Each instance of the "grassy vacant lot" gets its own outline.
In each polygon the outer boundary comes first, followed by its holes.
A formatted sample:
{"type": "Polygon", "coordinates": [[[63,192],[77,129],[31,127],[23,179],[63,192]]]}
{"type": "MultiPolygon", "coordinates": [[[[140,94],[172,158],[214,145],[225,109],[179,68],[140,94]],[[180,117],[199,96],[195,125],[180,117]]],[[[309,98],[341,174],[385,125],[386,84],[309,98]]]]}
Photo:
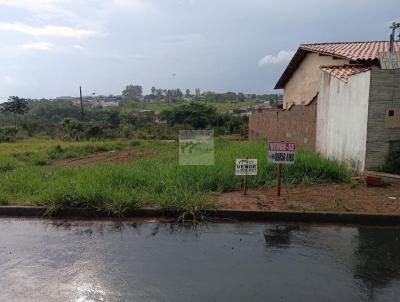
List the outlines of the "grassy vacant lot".
{"type": "MultiPolygon", "coordinates": [[[[215,206],[214,200],[217,193],[241,189],[242,178],[234,175],[234,158],[257,158],[259,162],[259,174],[249,178],[249,186],[254,187],[270,186],[274,184],[275,174],[275,166],[266,163],[266,144],[262,141],[253,143],[245,142],[232,142],[217,140],[215,146],[215,166],[178,166],[178,142],[142,141],[82,142],[70,143],[54,141],[42,141],[33,140],[0,145],[0,204],[47,205],[54,209],[66,206],[90,207],[122,216],[126,210],[137,207],[148,206],[189,211],[194,211],[215,206]],[[140,159],[118,165],[102,163],[82,166],[52,166],[52,160],[86,155],[107,150],[142,150],[157,151],[159,155],[140,159]]],[[[295,165],[285,167],[284,181],[291,183],[324,183],[350,181],[350,172],[336,162],[324,159],[312,153],[300,151],[297,156],[295,165]]]]}

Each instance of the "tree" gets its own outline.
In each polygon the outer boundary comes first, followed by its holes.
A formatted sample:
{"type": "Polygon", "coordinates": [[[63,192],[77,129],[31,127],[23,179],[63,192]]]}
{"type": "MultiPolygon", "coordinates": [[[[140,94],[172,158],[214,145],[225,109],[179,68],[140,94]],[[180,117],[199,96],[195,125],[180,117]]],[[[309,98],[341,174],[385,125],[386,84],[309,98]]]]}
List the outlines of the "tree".
{"type": "Polygon", "coordinates": [[[105,118],[101,120],[108,122],[112,128],[118,128],[120,123],[119,109],[114,110],[112,109],[104,112],[104,116],[105,118]]]}
{"type": "Polygon", "coordinates": [[[187,98],[188,97],[190,96],[190,89],[186,89],[186,90],[185,94],[187,98]]]}
{"type": "Polygon", "coordinates": [[[167,100],[168,104],[171,100],[173,95],[173,91],[170,89],[166,90],[165,89],[165,93],[167,100]]]}
{"type": "Polygon", "coordinates": [[[142,96],[143,89],[142,86],[138,85],[136,85],[130,84],[132,85],[127,85],[124,91],[122,92],[123,96],[137,98],[142,96]]]}
{"type": "Polygon", "coordinates": [[[70,140],[80,140],[83,136],[84,127],[83,123],[74,118],[66,118],[61,122],[60,127],[62,131],[66,136],[63,138],[70,140]]]}
{"type": "Polygon", "coordinates": [[[163,95],[163,90],[161,89],[156,89],[157,98],[158,97],[162,97],[163,95]]]}
{"type": "Polygon", "coordinates": [[[1,105],[1,111],[13,113],[14,119],[14,125],[17,130],[17,115],[21,115],[25,114],[28,110],[27,101],[24,99],[17,96],[11,96],[8,102],[6,102],[1,105]]]}
{"type": "Polygon", "coordinates": [[[188,105],[184,105],[174,108],[170,110],[166,110],[162,111],[161,115],[161,119],[166,121],[172,126],[177,124],[188,125],[195,129],[204,129],[209,126],[213,125],[217,119],[218,112],[216,112],[215,108],[195,103],[191,103],[188,105]]]}
{"type": "Polygon", "coordinates": [[[154,96],[155,95],[157,90],[156,87],[152,86],[154,87],[151,87],[151,92],[154,96]]]}

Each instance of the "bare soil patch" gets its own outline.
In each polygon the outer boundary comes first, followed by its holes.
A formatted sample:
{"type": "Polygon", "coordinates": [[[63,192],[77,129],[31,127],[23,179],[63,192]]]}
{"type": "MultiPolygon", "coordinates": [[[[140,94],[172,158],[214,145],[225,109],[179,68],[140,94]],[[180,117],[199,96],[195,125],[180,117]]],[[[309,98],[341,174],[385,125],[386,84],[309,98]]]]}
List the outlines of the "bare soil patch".
{"type": "Polygon", "coordinates": [[[107,163],[118,164],[135,160],[146,157],[153,156],[157,155],[157,152],[146,151],[140,150],[134,151],[113,151],[98,153],[85,157],[72,158],[68,159],[58,160],[54,161],[54,164],[60,166],[85,165],[100,163],[107,163]]]}
{"type": "Polygon", "coordinates": [[[314,211],[355,212],[378,213],[400,213],[400,179],[384,179],[388,185],[384,187],[368,187],[363,184],[356,185],[346,184],[314,185],[283,185],[281,197],[276,197],[276,188],[268,188],[260,190],[250,190],[245,197],[242,192],[235,192],[223,193],[219,199],[219,207],[222,209],[231,209],[264,210],[268,211],[281,210],[314,211]]]}

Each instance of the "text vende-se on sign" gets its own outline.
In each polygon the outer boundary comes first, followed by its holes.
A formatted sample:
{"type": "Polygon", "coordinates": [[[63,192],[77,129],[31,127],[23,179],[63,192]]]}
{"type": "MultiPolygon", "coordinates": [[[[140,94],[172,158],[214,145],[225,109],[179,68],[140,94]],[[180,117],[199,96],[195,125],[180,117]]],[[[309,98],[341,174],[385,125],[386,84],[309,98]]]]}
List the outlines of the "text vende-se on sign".
{"type": "Polygon", "coordinates": [[[270,142],[269,145],[268,161],[271,163],[282,164],[294,164],[295,158],[295,143],[275,142],[270,142]]]}

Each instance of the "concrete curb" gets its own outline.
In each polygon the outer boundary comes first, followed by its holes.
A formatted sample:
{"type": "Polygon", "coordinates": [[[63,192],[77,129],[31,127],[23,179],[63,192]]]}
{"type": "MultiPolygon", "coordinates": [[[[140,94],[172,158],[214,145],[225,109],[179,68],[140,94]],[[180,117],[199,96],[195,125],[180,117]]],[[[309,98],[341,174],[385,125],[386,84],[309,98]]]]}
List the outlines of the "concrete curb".
{"type": "MultiPolygon", "coordinates": [[[[268,211],[226,210],[219,210],[214,213],[216,218],[222,218],[233,219],[243,221],[273,221],[296,222],[308,222],[329,223],[352,224],[386,225],[400,225],[400,215],[394,214],[382,214],[376,213],[372,214],[368,213],[358,213],[354,212],[350,213],[346,212],[341,213],[337,212],[310,212],[288,211],[268,211]]],[[[209,216],[213,217],[213,213],[209,211],[209,216]]]]}
{"type": "MultiPolygon", "coordinates": [[[[48,214],[48,208],[44,206],[0,206],[0,217],[25,217],[48,218],[99,218],[116,217],[111,214],[103,211],[97,211],[93,209],[83,208],[77,208],[69,207],[60,209],[53,213],[48,214]]],[[[126,217],[158,217],[162,216],[169,217],[175,217],[178,212],[176,211],[161,210],[150,208],[144,208],[142,209],[136,209],[129,211],[126,215],[126,217]]]]}
{"type": "Polygon", "coordinates": [[[400,179],[400,175],[396,174],[387,173],[383,172],[368,171],[364,171],[364,173],[363,174],[367,176],[368,175],[378,176],[386,178],[399,179],[400,179]]]}
{"type": "MultiPolygon", "coordinates": [[[[359,213],[353,212],[349,213],[329,212],[310,212],[288,211],[270,211],[248,210],[236,210],[221,209],[217,210],[206,210],[202,213],[209,219],[239,221],[256,221],[260,222],[264,221],[301,222],[330,223],[353,224],[386,225],[400,225],[400,214],[359,213]]],[[[65,208],[61,209],[56,213],[50,216],[46,215],[47,211],[47,207],[33,206],[0,206],[0,217],[16,217],[55,218],[108,218],[115,217],[105,212],[101,212],[90,209],[74,208],[65,208]]],[[[162,217],[175,218],[179,216],[180,212],[176,210],[162,210],[151,208],[144,208],[142,209],[135,209],[128,212],[124,218],[142,217],[147,218],[162,217]]]]}

